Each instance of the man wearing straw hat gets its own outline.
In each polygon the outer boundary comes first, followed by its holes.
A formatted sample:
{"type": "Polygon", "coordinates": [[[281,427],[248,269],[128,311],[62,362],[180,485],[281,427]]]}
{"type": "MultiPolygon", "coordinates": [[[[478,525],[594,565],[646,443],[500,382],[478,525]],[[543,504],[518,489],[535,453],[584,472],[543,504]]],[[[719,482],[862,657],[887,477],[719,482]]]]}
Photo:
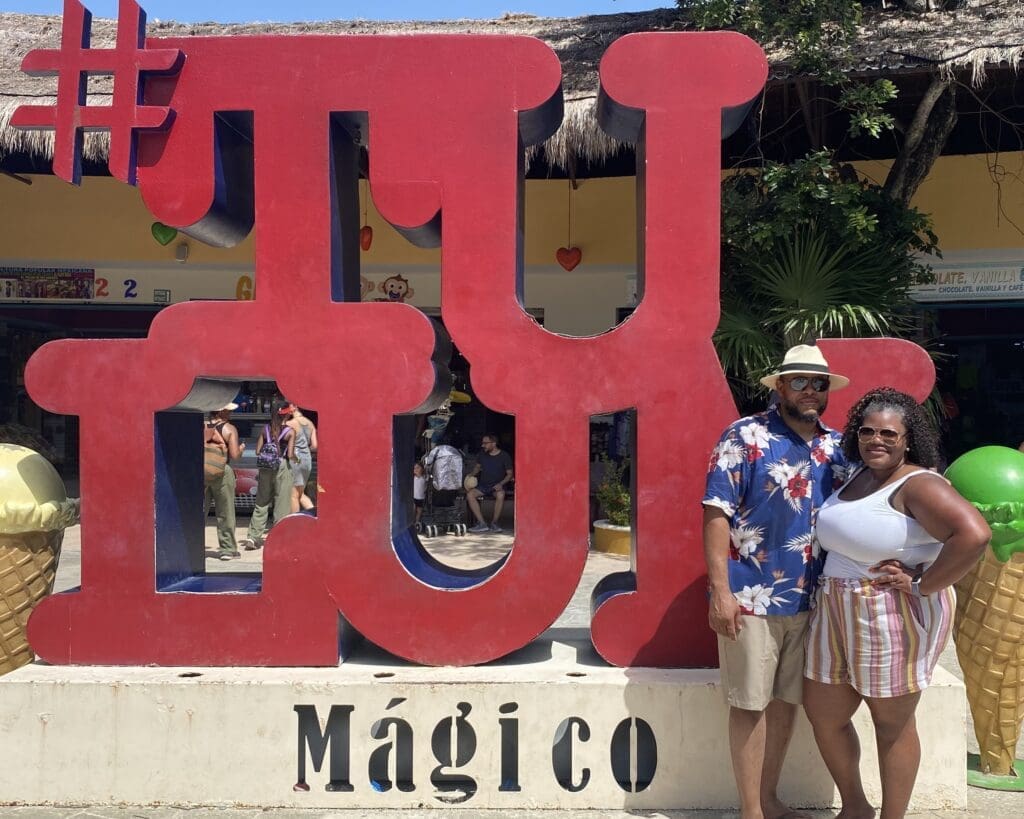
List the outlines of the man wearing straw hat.
{"type": "Polygon", "coordinates": [[[704,500],[704,549],[709,578],[709,625],[718,635],[722,689],[729,707],[729,744],[744,819],[776,819],[793,813],[777,797],[777,787],[802,690],[804,643],[810,599],[821,565],[811,528],[818,508],[846,475],[839,434],[821,422],[830,391],[847,386],[848,378],[832,372],[816,346],[799,345],[788,350],[780,367],[760,381],[778,397],[767,411],[738,420],[726,429],[711,456],[704,500]]]}

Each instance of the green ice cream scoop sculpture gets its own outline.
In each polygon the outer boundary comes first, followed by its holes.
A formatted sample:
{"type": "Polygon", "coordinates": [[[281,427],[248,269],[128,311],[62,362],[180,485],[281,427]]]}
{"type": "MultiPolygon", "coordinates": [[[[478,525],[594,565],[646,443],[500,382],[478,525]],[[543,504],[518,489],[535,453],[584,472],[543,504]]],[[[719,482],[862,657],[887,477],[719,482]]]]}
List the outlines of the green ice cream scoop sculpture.
{"type": "Polygon", "coordinates": [[[967,452],[952,463],[944,474],[960,494],[978,508],[989,524],[993,533],[991,548],[997,559],[1004,563],[1014,554],[1024,551],[1024,453],[1003,446],[986,446],[967,452]]]}
{"type": "Polygon", "coordinates": [[[974,567],[956,584],[957,598],[954,632],[958,659],[963,673],[980,753],[976,762],[969,758],[968,783],[980,787],[1004,790],[1024,790],[1023,764],[1015,758],[1024,712],[1024,453],[1006,447],[987,446],[965,453],[948,468],[946,475],[954,487],[982,513],[992,529],[992,542],[974,567]]]}

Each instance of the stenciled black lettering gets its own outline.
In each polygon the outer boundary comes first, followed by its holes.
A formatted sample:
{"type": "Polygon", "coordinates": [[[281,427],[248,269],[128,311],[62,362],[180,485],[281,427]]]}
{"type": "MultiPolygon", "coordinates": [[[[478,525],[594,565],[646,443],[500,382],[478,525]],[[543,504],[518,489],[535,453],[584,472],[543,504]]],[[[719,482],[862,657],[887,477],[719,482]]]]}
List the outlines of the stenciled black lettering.
{"type": "Polygon", "coordinates": [[[614,779],[623,791],[634,793],[642,792],[649,787],[655,776],[657,767],[657,745],[655,736],[650,724],[641,719],[631,717],[622,720],[614,730],[610,746],[611,765],[614,779]]]}
{"type": "Polygon", "coordinates": [[[468,775],[446,773],[445,768],[464,766],[474,757],[476,749],[476,738],[475,731],[466,718],[473,708],[467,703],[461,702],[456,705],[459,713],[455,718],[447,717],[441,720],[433,730],[431,740],[432,752],[439,765],[432,770],[431,783],[440,794],[435,797],[439,801],[449,804],[459,804],[467,801],[474,796],[478,788],[477,781],[468,775]]]}
{"type": "Polygon", "coordinates": [[[573,774],[574,760],[574,745],[573,728],[577,729],[579,741],[584,743],[590,739],[590,729],[587,723],[580,717],[568,717],[557,726],[552,747],[552,768],[556,779],[562,788],[573,793],[581,791],[586,787],[590,780],[590,769],[585,767],[581,769],[579,783],[575,782],[573,774]]]}
{"type": "MultiPolygon", "coordinates": [[[[506,792],[520,792],[521,788],[518,780],[519,772],[519,747],[518,718],[502,718],[498,720],[500,728],[500,782],[499,791],[506,792]]],[[[518,709],[518,704],[513,701],[499,706],[499,714],[514,714],[518,709]]]]}
{"type": "MultiPolygon", "coordinates": [[[[370,754],[368,765],[368,774],[371,785],[378,792],[388,792],[394,785],[401,792],[411,792],[415,790],[413,767],[413,729],[405,719],[394,717],[388,717],[377,721],[372,725],[370,733],[373,739],[388,739],[389,741],[378,747],[370,754]],[[395,735],[390,739],[391,728],[395,735]]],[[[406,698],[395,698],[390,701],[385,710],[390,710],[404,702],[406,698]]]]}
{"type": "Polygon", "coordinates": [[[354,790],[350,780],[350,726],[354,705],[332,705],[324,730],[320,730],[320,721],[315,705],[295,705],[294,709],[298,717],[297,744],[297,781],[293,788],[297,791],[310,791],[306,779],[306,751],[307,747],[315,771],[320,772],[329,746],[330,751],[329,768],[329,782],[324,790],[350,792],[354,790]]]}

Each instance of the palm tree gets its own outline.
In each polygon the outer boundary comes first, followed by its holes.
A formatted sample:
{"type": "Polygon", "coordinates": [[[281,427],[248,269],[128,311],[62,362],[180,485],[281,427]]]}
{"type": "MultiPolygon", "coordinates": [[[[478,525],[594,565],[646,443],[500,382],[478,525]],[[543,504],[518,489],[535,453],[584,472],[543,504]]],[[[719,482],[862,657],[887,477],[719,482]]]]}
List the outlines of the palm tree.
{"type": "Polygon", "coordinates": [[[906,335],[914,326],[909,314],[909,289],[919,276],[917,263],[904,247],[895,246],[881,237],[869,244],[837,240],[811,222],[777,239],[763,255],[730,253],[723,257],[721,319],[713,340],[740,407],[748,407],[754,400],[757,381],[780,360],[785,350],[796,344],[815,342],[819,338],[906,335]]]}

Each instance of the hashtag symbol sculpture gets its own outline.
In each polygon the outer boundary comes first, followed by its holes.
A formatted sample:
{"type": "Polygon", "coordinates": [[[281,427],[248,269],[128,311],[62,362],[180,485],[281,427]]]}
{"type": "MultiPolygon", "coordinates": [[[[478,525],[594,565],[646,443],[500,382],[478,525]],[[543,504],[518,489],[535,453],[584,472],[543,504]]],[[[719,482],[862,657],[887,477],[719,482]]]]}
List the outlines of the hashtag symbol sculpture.
{"type": "Polygon", "coordinates": [[[53,173],[73,185],[80,183],[83,134],[87,131],[110,130],[109,170],[114,177],[129,184],[136,184],[135,146],[137,131],[167,129],[175,115],[170,107],[142,105],[145,74],[175,74],[182,65],[182,52],[177,49],[145,49],[145,14],[134,0],[120,0],[115,49],[90,49],[91,13],[77,0],[65,0],[60,50],[39,49],[26,54],[21,69],[32,76],[58,76],[57,103],[53,106],[20,106],[10,121],[17,127],[55,130],[53,173]],[[108,75],[115,79],[111,106],[88,106],[86,98],[86,82],[88,75],[108,75]]]}

